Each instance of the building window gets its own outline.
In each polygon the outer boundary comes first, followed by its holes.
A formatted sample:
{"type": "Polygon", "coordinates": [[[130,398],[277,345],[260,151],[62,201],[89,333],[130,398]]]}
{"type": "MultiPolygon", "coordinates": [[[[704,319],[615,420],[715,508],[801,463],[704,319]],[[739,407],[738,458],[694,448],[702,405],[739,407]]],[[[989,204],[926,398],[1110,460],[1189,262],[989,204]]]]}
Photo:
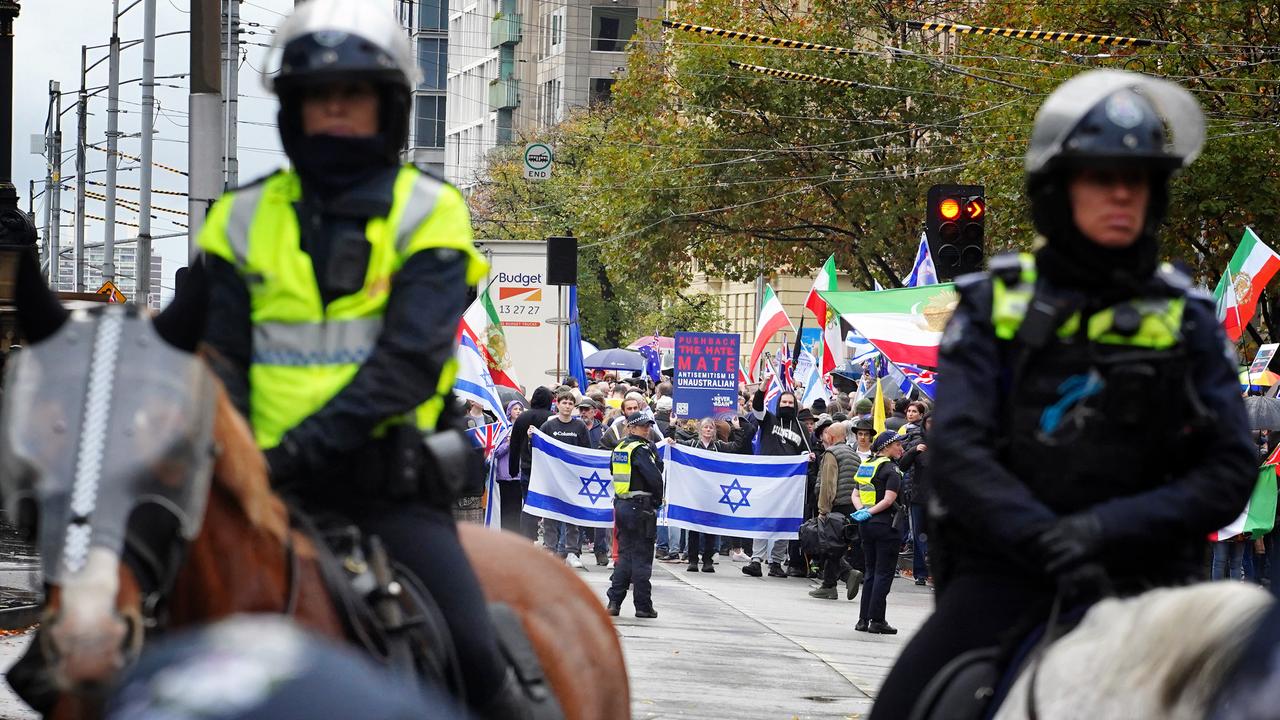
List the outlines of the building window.
{"type": "Polygon", "coordinates": [[[590,85],[589,105],[592,106],[608,102],[611,96],[612,88],[617,80],[613,78],[590,78],[590,85]]]}
{"type": "Polygon", "coordinates": [[[423,75],[419,89],[430,90],[444,90],[447,86],[448,49],[448,43],[447,39],[431,38],[421,38],[418,42],[418,63],[423,75]]]}
{"type": "Polygon", "coordinates": [[[625,50],[625,46],[636,31],[638,12],[636,8],[592,7],[592,51],[621,52],[625,50]]]}
{"type": "Polygon", "coordinates": [[[541,112],[540,116],[542,125],[553,125],[559,122],[561,118],[560,111],[562,81],[558,79],[554,79],[542,84],[542,91],[540,95],[541,112]]]}
{"type": "Polygon", "coordinates": [[[416,115],[415,142],[417,147],[430,148],[444,148],[445,118],[445,98],[437,96],[417,96],[416,101],[416,115]]]}
{"type": "Polygon", "coordinates": [[[449,9],[448,0],[420,0],[418,11],[418,28],[422,30],[447,30],[449,9]]]}
{"type": "Polygon", "coordinates": [[[564,38],[565,12],[563,8],[543,15],[541,24],[542,38],[542,57],[548,57],[562,52],[564,47],[564,38]]]}

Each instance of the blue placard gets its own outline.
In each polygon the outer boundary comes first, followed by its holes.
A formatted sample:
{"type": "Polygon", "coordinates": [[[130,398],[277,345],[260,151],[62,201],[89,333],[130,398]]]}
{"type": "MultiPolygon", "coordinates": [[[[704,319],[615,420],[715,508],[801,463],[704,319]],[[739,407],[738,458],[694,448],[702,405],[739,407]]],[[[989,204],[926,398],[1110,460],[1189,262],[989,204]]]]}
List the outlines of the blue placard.
{"type": "Polygon", "coordinates": [[[680,418],[701,418],[705,417],[728,418],[736,415],[738,402],[738,380],[740,357],[740,338],[738,334],[720,333],[695,333],[677,332],[675,336],[675,367],[673,379],[673,412],[680,418]]]}

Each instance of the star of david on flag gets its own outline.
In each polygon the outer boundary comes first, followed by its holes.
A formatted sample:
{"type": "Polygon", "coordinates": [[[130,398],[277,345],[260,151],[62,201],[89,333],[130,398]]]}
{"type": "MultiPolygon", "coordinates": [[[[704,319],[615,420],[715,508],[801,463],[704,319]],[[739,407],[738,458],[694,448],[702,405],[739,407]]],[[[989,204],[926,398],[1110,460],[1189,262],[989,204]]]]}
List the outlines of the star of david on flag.
{"type": "Polygon", "coordinates": [[[531,468],[530,481],[523,512],[542,517],[562,521],[585,527],[613,527],[613,486],[609,451],[583,448],[567,444],[536,430],[531,437],[531,468]]]}
{"type": "Polygon", "coordinates": [[[722,453],[677,445],[665,446],[666,517],[668,525],[712,534],[754,538],[793,539],[798,537],[798,529],[803,519],[804,488],[808,463],[807,456],[750,456],[722,453]]]}
{"type": "Polygon", "coordinates": [[[593,472],[589,477],[579,477],[582,487],[578,494],[586,496],[594,506],[598,500],[610,497],[609,486],[612,482],[611,478],[601,478],[598,472],[593,472]],[[599,489],[596,491],[591,490],[593,485],[597,485],[599,489]]]}
{"type": "Polygon", "coordinates": [[[731,511],[736,513],[739,508],[751,506],[747,498],[751,488],[742,486],[736,477],[729,485],[719,485],[724,494],[718,502],[727,505],[731,511]],[[735,502],[730,496],[734,490],[738,493],[739,499],[735,502]]]}

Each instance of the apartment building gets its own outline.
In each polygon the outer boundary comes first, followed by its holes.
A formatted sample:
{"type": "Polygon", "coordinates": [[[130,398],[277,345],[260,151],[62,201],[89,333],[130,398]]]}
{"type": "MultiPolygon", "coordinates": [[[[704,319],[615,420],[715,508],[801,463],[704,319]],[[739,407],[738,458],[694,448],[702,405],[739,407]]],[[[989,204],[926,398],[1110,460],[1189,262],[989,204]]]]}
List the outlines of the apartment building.
{"type": "MultiPolygon", "coordinates": [[[[122,294],[131,302],[140,302],[137,292],[137,264],[136,249],[132,244],[115,248],[115,284],[122,294]]],[[[101,282],[102,269],[105,257],[104,249],[100,246],[85,248],[85,257],[87,264],[85,271],[86,291],[91,292],[97,289],[101,282]]],[[[163,258],[157,253],[153,252],[150,261],[150,297],[147,304],[154,309],[160,308],[164,291],[162,284],[164,267],[163,258]]],[[[75,286],[75,264],[71,259],[65,258],[59,263],[58,277],[54,285],[54,290],[71,291],[75,286]]]]}
{"type": "Polygon", "coordinates": [[[482,180],[488,154],[494,147],[514,141],[520,136],[563,121],[571,109],[606,101],[620,73],[625,71],[625,51],[641,19],[661,18],[664,0],[454,0],[461,3],[449,12],[448,108],[445,132],[445,178],[464,189],[482,180]]]}
{"type": "Polygon", "coordinates": [[[449,103],[447,80],[448,76],[450,44],[449,29],[449,0],[418,0],[412,3],[401,3],[401,19],[410,29],[421,77],[413,95],[412,124],[410,131],[409,161],[443,176],[445,168],[445,136],[446,114],[449,103]]]}

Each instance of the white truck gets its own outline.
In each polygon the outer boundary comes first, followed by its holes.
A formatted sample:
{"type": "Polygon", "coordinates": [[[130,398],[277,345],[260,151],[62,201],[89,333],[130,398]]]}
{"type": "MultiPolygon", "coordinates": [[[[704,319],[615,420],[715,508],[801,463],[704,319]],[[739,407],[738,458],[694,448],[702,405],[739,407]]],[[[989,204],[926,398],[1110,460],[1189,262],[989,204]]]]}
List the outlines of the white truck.
{"type": "Polygon", "coordinates": [[[566,373],[568,326],[551,321],[567,317],[569,288],[546,284],[546,243],[542,241],[476,241],[476,246],[490,263],[489,276],[479,286],[480,293],[487,290],[504,332],[507,345],[506,360],[527,397],[537,385],[554,385],[557,365],[557,332],[559,332],[560,374],[566,373]]]}

